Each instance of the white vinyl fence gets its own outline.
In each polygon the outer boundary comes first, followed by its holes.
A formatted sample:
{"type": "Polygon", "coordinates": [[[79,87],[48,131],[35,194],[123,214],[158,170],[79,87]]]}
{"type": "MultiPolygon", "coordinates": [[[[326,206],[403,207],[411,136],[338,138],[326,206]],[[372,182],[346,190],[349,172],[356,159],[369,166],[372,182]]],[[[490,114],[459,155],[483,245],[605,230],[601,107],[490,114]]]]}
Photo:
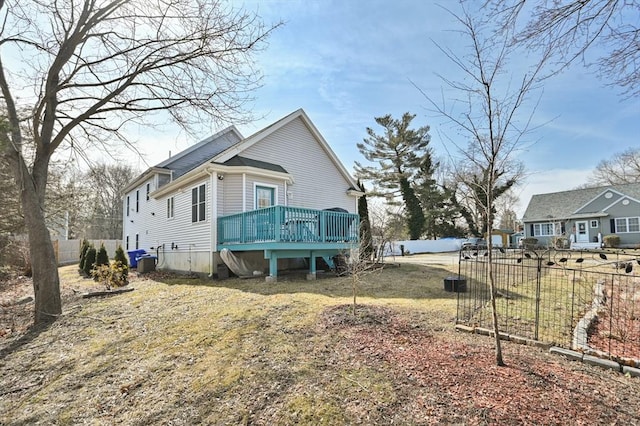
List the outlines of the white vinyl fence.
{"type": "MultiPolygon", "coordinates": [[[[80,251],[82,240],[54,240],[53,243],[58,265],[66,265],[80,262],[79,261],[80,251]]],[[[122,240],[87,240],[99,250],[101,244],[104,244],[110,259],[113,259],[117,247],[122,244],[122,240]]]]}

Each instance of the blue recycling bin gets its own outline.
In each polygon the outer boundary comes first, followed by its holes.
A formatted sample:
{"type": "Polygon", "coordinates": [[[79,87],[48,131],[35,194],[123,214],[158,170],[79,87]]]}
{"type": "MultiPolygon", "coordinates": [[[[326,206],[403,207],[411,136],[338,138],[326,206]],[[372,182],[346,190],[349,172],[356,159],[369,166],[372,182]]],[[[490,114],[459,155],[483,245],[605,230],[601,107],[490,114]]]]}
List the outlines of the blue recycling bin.
{"type": "Polygon", "coordinates": [[[130,268],[137,268],[137,262],[138,258],[139,258],[146,254],[146,250],[142,249],[138,249],[136,250],[128,251],[129,263],[130,268]]]}

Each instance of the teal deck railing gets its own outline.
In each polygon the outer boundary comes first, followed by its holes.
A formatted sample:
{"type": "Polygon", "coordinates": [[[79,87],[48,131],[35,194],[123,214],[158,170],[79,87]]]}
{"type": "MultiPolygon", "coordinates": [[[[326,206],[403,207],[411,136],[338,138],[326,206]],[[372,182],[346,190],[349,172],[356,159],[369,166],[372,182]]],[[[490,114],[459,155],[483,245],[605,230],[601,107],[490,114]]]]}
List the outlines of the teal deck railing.
{"type": "Polygon", "coordinates": [[[359,216],[355,214],[325,210],[317,210],[285,206],[274,206],[266,208],[227,216],[218,217],[218,244],[245,244],[265,242],[292,242],[319,243],[336,242],[357,243],[359,239],[359,216]]]}

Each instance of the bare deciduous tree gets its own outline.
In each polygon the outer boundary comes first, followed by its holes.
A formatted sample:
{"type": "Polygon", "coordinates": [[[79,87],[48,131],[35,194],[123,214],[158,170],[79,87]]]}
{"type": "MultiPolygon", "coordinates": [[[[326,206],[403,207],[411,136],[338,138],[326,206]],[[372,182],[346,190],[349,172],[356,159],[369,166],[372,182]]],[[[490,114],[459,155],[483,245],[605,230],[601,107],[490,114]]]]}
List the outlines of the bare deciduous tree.
{"type": "Polygon", "coordinates": [[[124,164],[109,165],[103,163],[92,166],[86,177],[91,189],[90,198],[94,198],[91,223],[93,224],[91,232],[86,234],[86,238],[99,239],[118,239],[122,238],[122,196],[121,192],[125,187],[137,174],[133,167],[124,164]]]}
{"type": "Polygon", "coordinates": [[[533,6],[525,0],[487,0],[486,4],[493,12],[494,17],[503,23],[505,28],[513,28],[519,25],[519,18],[524,19],[523,29],[515,34],[514,40],[528,47],[552,53],[557,60],[555,71],[559,71],[575,61],[581,61],[596,68],[600,76],[610,84],[619,86],[628,97],[634,97],[640,93],[640,70],[637,65],[640,61],[640,28],[638,24],[638,14],[640,10],[640,2],[636,0],[579,0],[567,1],[547,0],[535,2],[533,6]],[[588,59],[590,51],[596,52],[595,48],[600,49],[601,53],[595,53],[598,57],[592,60],[588,59]]]}
{"type": "Polygon", "coordinates": [[[622,152],[613,155],[610,159],[602,160],[596,167],[593,174],[589,179],[590,186],[601,185],[608,185],[634,183],[640,182],[640,148],[630,148],[622,152]]]}
{"type": "Polygon", "coordinates": [[[478,193],[485,197],[484,214],[487,218],[488,270],[497,365],[504,365],[500,341],[496,304],[496,289],[493,264],[492,226],[494,222],[494,203],[496,196],[495,189],[502,184],[507,173],[514,165],[514,154],[530,128],[532,113],[522,122],[518,116],[528,96],[536,89],[546,56],[523,75],[517,78],[508,73],[508,62],[514,53],[510,38],[507,33],[494,31],[490,20],[475,19],[462,3],[462,12],[458,15],[452,13],[461,27],[461,35],[471,43],[468,55],[461,56],[443,46],[437,46],[462,72],[465,78],[457,82],[442,76],[443,80],[456,94],[464,99],[463,107],[458,109],[449,107],[446,100],[438,102],[423,92],[435,112],[448,119],[456,130],[471,140],[467,146],[456,145],[464,161],[483,171],[485,176],[478,180],[478,193]],[[503,84],[506,77],[508,84],[503,84]]]}
{"type": "Polygon", "coordinates": [[[29,236],[35,296],[35,319],[36,323],[54,320],[62,311],[56,261],[45,219],[45,192],[51,159],[56,151],[69,148],[79,151],[90,149],[106,141],[128,143],[125,125],[144,124],[150,113],[164,110],[177,123],[185,128],[207,121],[215,123],[248,119],[244,106],[260,77],[253,67],[252,53],[259,49],[274,26],[265,28],[257,16],[234,8],[216,0],[158,0],[153,2],[126,0],[64,0],[53,2],[46,0],[0,0],[1,27],[0,32],[0,91],[3,111],[0,150],[7,160],[17,183],[29,236]],[[20,123],[27,123],[33,142],[35,154],[32,163],[25,159],[28,141],[24,136],[20,123]]]}

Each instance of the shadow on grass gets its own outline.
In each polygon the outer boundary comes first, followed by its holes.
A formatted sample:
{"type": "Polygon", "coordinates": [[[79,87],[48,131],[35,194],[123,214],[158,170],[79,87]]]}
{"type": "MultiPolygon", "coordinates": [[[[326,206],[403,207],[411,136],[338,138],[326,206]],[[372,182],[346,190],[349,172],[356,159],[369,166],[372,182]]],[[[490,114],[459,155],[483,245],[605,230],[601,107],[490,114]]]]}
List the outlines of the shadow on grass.
{"type": "MultiPolygon", "coordinates": [[[[317,273],[317,280],[306,280],[306,271],[279,271],[278,281],[274,283],[267,283],[264,276],[244,279],[238,278],[231,278],[223,280],[197,279],[162,273],[147,275],[149,279],[169,285],[193,285],[233,289],[263,295],[307,293],[316,294],[331,297],[352,297],[354,279],[350,276],[337,277],[333,272],[317,273]]],[[[444,278],[452,275],[451,270],[423,265],[403,264],[399,266],[387,266],[380,270],[368,272],[359,276],[356,283],[358,297],[366,297],[376,299],[443,299],[454,300],[458,298],[458,293],[444,291],[444,278]]]]}
{"type": "Polygon", "coordinates": [[[38,338],[41,334],[51,327],[55,322],[53,321],[36,325],[32,325],[25,334],[23,334],[18,338],[12,341],[0,350],[0,360],[2,360],[8,355],[13,353],[17,351],[24,346],[27,345],[38,338]]]}

